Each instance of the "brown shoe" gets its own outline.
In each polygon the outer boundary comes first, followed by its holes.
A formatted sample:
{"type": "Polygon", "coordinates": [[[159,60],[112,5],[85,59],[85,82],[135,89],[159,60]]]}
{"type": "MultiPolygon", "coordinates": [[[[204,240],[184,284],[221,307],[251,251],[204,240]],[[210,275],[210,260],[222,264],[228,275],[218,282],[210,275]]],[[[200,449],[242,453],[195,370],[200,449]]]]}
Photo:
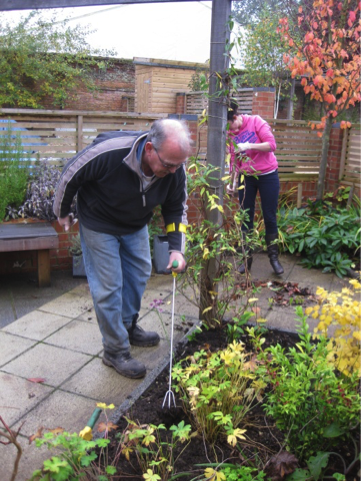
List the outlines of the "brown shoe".
{"type": "Polygon", "coordinates": [[[107,366],[112,367],[120,374],[126,377],[134,379],[141,378],[145,376],[146,372],[146,368],[144,364],[132,358],[129,351],[124,353],[118,354],[111,354],[104,351],[102,362],[107,366]]]}

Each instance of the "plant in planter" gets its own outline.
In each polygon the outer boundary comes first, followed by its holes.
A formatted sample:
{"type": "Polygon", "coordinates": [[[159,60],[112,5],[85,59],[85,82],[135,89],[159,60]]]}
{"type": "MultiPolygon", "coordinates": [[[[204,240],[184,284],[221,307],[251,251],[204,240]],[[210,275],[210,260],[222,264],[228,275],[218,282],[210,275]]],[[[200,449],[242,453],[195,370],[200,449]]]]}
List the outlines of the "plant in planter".
{"type": "Polygon", "coordinates": [[[84,263],[84,259],[83,259],[81,242],[79,233],[72,237],[71,244],[69,251],[73,259],[73,277],[86,277],[86,273],[84,263]]]}
{"type": "Polygon", "coordinates": [[[28,155],[24,152],[19,132],[14,134],[10,120],[5,131],[1,129],[0,142],[0,221],[12,219],[17,217],[17,209],[24,200],[29,176],[29,168],[28,155]]]}

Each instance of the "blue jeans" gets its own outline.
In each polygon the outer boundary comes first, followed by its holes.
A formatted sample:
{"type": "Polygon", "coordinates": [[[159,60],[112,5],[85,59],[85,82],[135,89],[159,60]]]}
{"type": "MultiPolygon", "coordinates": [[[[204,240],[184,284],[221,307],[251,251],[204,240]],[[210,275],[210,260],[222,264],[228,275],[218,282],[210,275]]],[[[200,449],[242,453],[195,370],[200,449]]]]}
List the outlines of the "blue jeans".
{"type": "Polygon", "coordinates": [[[133,234],[118,236],[96,232],[79,225],[85,267],[99,327],[103,337],[104,350],[112,354],[123,353],[129,350],[130,344],[127,330],[130,326],[134,316],[140,312],[141,300],[151,273],[151,262],[148,231],[147,226],[133,234]]]}
{"type": "MultiPolygon", "coordinates": [[[[244,175],[244,189],[239,190],[239,200],[241,208],[248,211],[249,221],[242,225],[242,231],[245,231],[253,229],[253,225],[255,209],[255,203],[257,192],[258,190],[260,194],[262,211],[265,225],[266,234],[269,235],[278,233],[277,221],[277,215],[278,199],[280,187],[278,172],[276,171],[272,173],[256,177],[251,175],[248,176],[244,175]]],[[[241,181],[239,177],[239,186],[241,181]]]]}

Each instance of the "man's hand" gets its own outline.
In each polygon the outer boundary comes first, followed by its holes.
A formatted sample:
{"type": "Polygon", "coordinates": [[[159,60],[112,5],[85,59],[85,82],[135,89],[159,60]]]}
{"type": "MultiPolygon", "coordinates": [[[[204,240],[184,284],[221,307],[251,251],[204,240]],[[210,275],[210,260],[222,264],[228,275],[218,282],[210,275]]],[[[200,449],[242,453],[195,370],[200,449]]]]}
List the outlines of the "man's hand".
{"type": "Polygon", "coordinates": [[[63,227],[65,231],[68,231],[72,226],[76,224],[78,220],[76,219],[72,213],[70,213],[70,214],[62,218],[58,218],[58,221],[59,225],[63,227]]]}
{"type": "Polygon", "coordinates": [[[238,149],[242,152],[245,152],[247,150],[253,149],[253,145],[251,143],[247,142],[243,143],[241,143],[237,144],[238,149]]]}
{"type": "Polygon", "coordinates": [[[171,252],[169,260],[169,262],[166,269],[179,273],[185,270],[186,266],[186,262],[184,256],[179,252],[171,252]],[[176,268],[172,268],[172,264],[174,260],[178,262],[178,267],[176,268]]]}

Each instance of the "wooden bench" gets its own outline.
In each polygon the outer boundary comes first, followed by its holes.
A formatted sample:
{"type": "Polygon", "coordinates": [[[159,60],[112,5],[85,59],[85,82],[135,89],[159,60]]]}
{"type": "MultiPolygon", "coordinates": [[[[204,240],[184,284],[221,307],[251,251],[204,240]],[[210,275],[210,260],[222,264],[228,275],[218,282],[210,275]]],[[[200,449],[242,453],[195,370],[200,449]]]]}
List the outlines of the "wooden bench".
{"type": "Polygon", "coordinates": [[[20,223],[18,224],[0,224],[0,252],[32,251],[37,250],[37,256],[38,282],[39,287],[45,287],[50,286],[50,249],[54,249],[58,248],[59,244],[58,236],[54,228],[48,223],[20,223]]]}

